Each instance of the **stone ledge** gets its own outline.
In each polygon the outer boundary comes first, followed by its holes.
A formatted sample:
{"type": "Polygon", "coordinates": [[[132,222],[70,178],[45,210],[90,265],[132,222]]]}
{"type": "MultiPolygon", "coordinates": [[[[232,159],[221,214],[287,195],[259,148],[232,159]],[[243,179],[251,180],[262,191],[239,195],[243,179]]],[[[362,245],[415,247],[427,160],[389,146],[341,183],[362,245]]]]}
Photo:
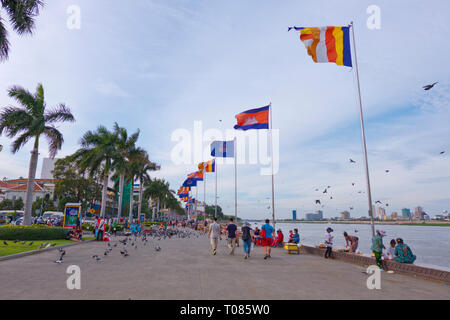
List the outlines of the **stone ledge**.
{"type": "MultiPolygon", "coordinates": [[[[386,270],[391,270],[398,273],[413,276],[424,278],[426,279],[449,283],[450,281],[450,272],[442,270],[433,269],[419,266],[412,264],[404,264],[389,260],[383,260],[383,264],[386,270]]],[[[376,261],[375,258],[350,253],[333,251],[333,257],[338,260],[367,267],[371,265],[376,265],[376,261]]],[[[325,248],[319,248],[302,245],[301,252],[315,255],[324,256],[325,248]]]]}
{"type": "Polygon", "coordinates": [[[30,255],[38,254],[40,253],[58,249],[72,246],[91,242],[96,240],[93,239],[89,239],[91,240],[87,240],[80,242],[76,242],[69,244],[52,247],[47,248],[45,249],[28,251],[6,256],[0,257],[0,262],[8,260],[22,257],[30,255]]]}

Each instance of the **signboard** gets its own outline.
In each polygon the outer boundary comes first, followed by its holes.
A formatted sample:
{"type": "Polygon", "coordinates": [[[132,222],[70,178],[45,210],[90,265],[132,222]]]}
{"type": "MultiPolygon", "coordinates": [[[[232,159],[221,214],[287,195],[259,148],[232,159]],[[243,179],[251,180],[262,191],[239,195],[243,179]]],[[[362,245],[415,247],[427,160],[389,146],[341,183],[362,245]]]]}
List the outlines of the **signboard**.
{"type": "Polygon", "coordinates": [[[77,226],[77,218],[81,219],[81,204],[77,203],[67,203],[65,206],[64,214],[63,227],[66,228],[72,228],[77,226]]]}

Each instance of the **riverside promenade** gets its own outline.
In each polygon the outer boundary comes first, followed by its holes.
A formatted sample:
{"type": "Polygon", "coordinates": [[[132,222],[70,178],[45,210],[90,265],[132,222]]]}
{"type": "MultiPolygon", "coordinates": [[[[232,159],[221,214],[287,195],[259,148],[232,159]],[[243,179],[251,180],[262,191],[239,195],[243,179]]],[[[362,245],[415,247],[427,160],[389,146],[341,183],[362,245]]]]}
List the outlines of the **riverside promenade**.
{"type": "MultiPolygon", "coordinates": [[[[217,255],[213,257],[206,234],[198,233],[201,235],[183,239],[177,238],[156,240],[152,238],[145,247],[139,242],[137,250],[128,246],[129,257],[123,257],[119,251],[123,247],[120,243],[108,256],[103,256],[108,243],[91,242],[66,248],[66,255],[62,264],[54,263],[58,256],[57,250],[4,261],[0,261],[0,300],[13,299],[122,299],[163,299],[167,300],[194,299],[241,300],[342,299],[450,299],[450,288],[447,284],[420,279],[405,275],[382,273],[380,290],[369,290],[366,285],[368,275],[363,273],[364,267],[334,260],[326,260],[318,256],[306,254],[290,255],[280,248],[272,249],[272,259],[263,260],[263,248],[259,247],[253,249],[251,258],[247,260],[243,259],[242,246],[236,248],[234,256],[230,256],[224,238],[219,243],[217,255]],[[78,265],[81,271],[81,289],[69,290],[65,284],[70,275],[65,272],[69,265],[78,265]],[[97,262],[92,255],[98,255],[102,260],[97,262]],[[161,252],[154,249],[156,245],[161,246],[161,252]]],[[[112,245],[123,237],[112,238],[112,245]]]]}

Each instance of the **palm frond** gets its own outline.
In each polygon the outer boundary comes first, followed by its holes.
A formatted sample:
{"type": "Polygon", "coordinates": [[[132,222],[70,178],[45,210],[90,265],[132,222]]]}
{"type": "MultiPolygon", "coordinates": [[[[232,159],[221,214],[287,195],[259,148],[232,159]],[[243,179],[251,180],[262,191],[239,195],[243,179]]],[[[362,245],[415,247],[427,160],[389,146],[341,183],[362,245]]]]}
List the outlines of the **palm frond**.
{"type": "Polygon", "coordinates": [[[2,3],[10,18],[10,21],[14,29],[18,34],[22,34],[27,33],[31,34],[35,26],[34,18],[39,14],[39,7],[43,7],[43,1],[39,0],[3,0],[2,3]]]}
{"type": "Polygon", "coordinates": [[[37,102],[34,95],[23,87],[15,85],[11,87],[8,91],[9,96],[14,99],[24,107],[31,112],[36,111],[37,107],[37,102]]]}
{"type": "Polygon", "coordinates": [[[45,126],[43,133],[46,137],[48,141],[49,147],[49,155],[51,159],[54,159],[58,150],[60,150],[64,141],[64,140],[63,136],[59,130],[52,126],[45,126]]]}
{"type": "Polygon", "coordinates": [[[12,138],[18,133],[22,131],[27,130],[27,128],[31,126],[33,119],[25,109],[14,107],[8,107],[3,109],[3,110],[0,114],[0,137],[5,130],[6,134],[9,138],[12,138]]]}
{"type": "Polygon", "coordinates": [[[16,139],[13,143],[11,147],[11,152],[14,154],[19,150],[32,138],[33,138],[33,135],[29,135],[31,134],[29,132],[25,132],[16,139]]]}
{"type": "Polygon", "coordinates": [[[5,27],[5,25],[1,17],[0,18],[0,61],[3,61],[7,59],[8,58],[9,48],[10,44],[8,40],[8,32],[5,27]]]}
{"type": "Polygon", "coordinates": [[[56,122],[73,122],[76,120],[75,119],[69,108],[66,107],[65,104],[60,104],[55,108],[49,111],[44,114],[44,118],[46,123],[49,124],[56,122]]]}

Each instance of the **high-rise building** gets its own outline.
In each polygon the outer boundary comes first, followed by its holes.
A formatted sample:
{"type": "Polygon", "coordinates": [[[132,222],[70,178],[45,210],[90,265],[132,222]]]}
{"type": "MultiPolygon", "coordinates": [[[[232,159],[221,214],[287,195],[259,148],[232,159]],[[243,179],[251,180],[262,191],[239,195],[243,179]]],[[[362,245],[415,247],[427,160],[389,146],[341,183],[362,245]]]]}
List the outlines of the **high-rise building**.
{"type": "Polygon", "coordinates": [[[293,220],[296,220],[296,214],[297,214],[296,210],[293,210],[292,215],[293,213],[293,220]]]}
{"type": "Polygon", "coordinates": [[[322,220],[323,218],[323,211],[321,210],[317,210],[316,213],[317,220],[322,220]]]}
{"type": "Polygon", "coordinates": [[[350,212],[346,211],[344,211],[340,213],[340,220],[347,220],[351,218],[350,216],[350,212]]]}
{"type": "Polygon", "coordinates": [[[41,179],[54,179],[52,172],[53,168],[54,170],[55,163],[58,159],[57,158],[53,159],[49,158],[44,158],[42,164],[41,175],[41,179]]]}
{"type": "Polygon", "coordinates": [[[414,217],[415,219],[419,219],[419,220],[423,219],[424,213],[423,208],[419,206],[417,206],[414,210],[414,217]]]}
{"type": "Polygon", "coordinates": [[[402,211],[402,217],[405,218],[410,218],[411,216],[411,212],[409,208],[403,208],[402,211]]]}
{"type": "Polygon", "coordinates": [[[398,218],[398,213],[396,212],[392,212],[390,217],[393,221],[394,220],[398,218]]]}
{"type": "Polygon", "coordinates": [[[306,216],[306,220],[313,221],[318,221],[323,219],[323,212],[320,210],[319,210],[315,212],[317,213],[308,213],[304,216],[306,216]]]}
{"type": "Polygon", "coordinates": [[[386,220],[386,213],[384,208],[380,207],[378,207],[377,219],[378,218],[380,220],[386,220]]]}

